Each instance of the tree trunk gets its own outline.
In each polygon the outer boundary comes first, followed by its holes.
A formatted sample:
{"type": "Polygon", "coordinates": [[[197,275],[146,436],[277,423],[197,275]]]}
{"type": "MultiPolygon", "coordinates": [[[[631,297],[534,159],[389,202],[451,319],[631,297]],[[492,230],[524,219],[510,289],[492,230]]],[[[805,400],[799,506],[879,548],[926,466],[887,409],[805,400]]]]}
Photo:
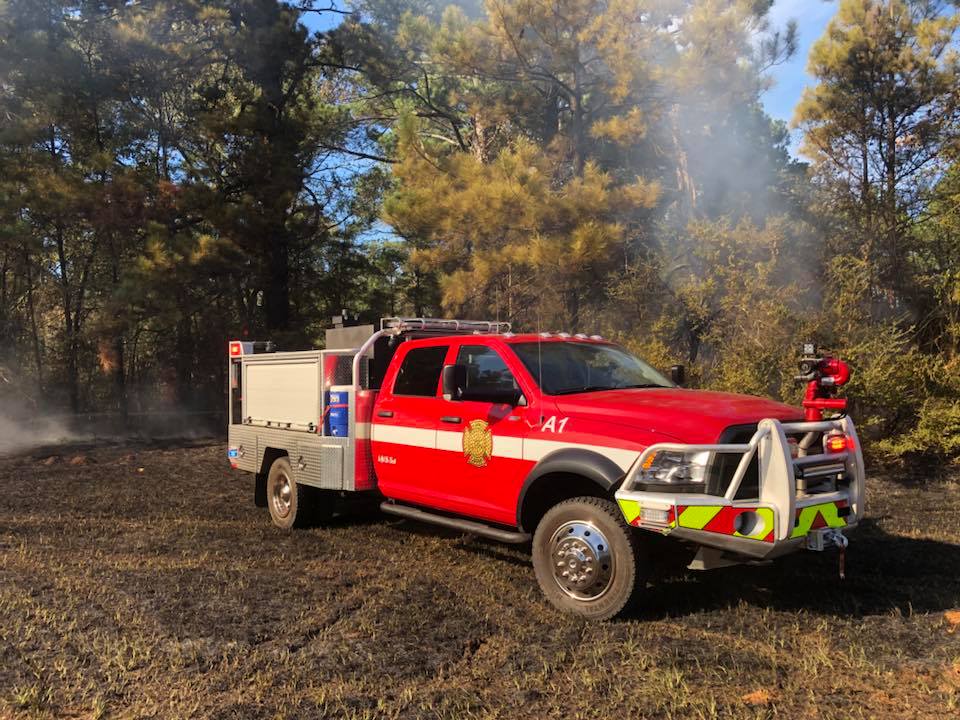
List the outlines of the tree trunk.
{"type": "Polygon", "coordinates": [[[79,394],[79,384],[77,358],[77,345],[75,333],[74,310],[72,301],[69,268],[66,254],[63,229],[58,222],[55,232],[63,313],[64,341],[65,350],[67,390],[71,411],[76,414],[80,411],[79,394]]]}
{"type": "Polygon", "coordinates": [[[897,118],[896,111],[892,105],[888,108],[885,167],[886,177],[886,190],[885,212],[888,259],[888,276],[891,286],[898,296],[903,285],[903,265],[900,261],[900,254],[898,233],[897,168],[896,147],[897,141],[896,122],[897,118]]]}
{"type": "Polygon", "coordinates": [[[267,266],[267,278],[264,300],[267,330],[274,331],[284,331],[288,329],[289,321],[289,243],[285,232],[282,228],[278,228],[273,240],[268,247],[267,266]]]}
{"type": "Polygon", "coordinates": [[[39,335],[36,319],[36,315],[31,268],[31,260],[29,252],[24,247],[24,269],[26,284],[27,310],[28,310],[33,354],[37,381],[37,387],[42,394],[44,385],[43,378],[43,368],[39,335]]]}
{"type": "Polygon", "coordinates": [[[578,289],[574,287],[567,290],[566,295],[566,306],[568,327],[560,329],[574,333],[579,331],[580,315],[580,294],[578,289]]]}
{"type": "Polygon", "coordinates": [[[191,359],[195,350],[191,322],[189,316],[182,315],[176,325],[176,336],[175,355],[173,360],[176,374],[176,384],[175,395],[180,409],[191,409],[191,401],[195,391],[192,385],[192,363],[191,359]]]}
{"type": "Polygon", "coordinates": [[[542,130],[543,142],[543,146],[548,146],[558,133],[560,128],[559,107],[558,109],[559,94],[556,87],[552,85],[548,87],[544,103],[542,119],[543,126],[542,130]]]}

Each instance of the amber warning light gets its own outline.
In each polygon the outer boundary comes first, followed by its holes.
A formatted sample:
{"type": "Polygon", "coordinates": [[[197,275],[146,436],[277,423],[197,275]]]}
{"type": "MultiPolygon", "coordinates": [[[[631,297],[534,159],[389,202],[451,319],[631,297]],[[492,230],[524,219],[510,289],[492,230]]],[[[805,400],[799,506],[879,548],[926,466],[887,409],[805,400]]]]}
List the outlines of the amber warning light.
{"type": "Polygon", "coordinates": [[[841,435],[839,434],[830,436],[825,440],[826,450],[831,453],[840,453],[848,450],[851,451],[855,450],[855,444],[852,437],[841,435]]]}

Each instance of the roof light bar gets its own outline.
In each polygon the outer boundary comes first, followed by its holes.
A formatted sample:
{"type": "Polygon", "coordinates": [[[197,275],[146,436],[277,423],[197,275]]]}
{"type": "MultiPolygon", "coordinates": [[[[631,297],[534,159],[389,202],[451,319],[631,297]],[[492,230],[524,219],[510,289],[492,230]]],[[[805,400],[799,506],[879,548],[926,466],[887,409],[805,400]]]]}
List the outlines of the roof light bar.
{"type": "Polygon", "coordinates": [[[381,330],[394,329],[401,332],[420,330],[431,331],[486,333],[500,334],[511,331],[511,324],[507,322],[434,318],[412,318],[390,317],[381,319],[381,330]]]}

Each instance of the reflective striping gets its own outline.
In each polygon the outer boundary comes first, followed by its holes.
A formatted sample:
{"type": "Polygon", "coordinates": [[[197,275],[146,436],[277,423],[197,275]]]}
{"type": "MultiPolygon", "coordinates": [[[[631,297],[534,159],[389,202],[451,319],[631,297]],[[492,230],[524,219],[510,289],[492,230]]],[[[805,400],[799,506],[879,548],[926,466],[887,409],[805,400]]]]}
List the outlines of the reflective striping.
{"type": "Polygon", "coordinates": [[[790,537],[793,538],[805,536],[812,530],[828,527],[833,528],[846,527],[846,519],[840,517],[838,513],[839,508],[847,506],[846,500],[831,502],[796,509],[795,526],[790,537]]]}
{"type": "MultiPolygon", "coordinates": [[[[758,508],[754,511],[763,520],[764,526],[758,530],[750,534],[745,536],[754,540],[762,540],[769,535],[771,543],[773,540],[773,529],[776,515],[773,512],[773,508],[758,508]]],[[[735,533],[739,536],[741,533],[735,533]]]]}
{"type": "Polygon", "coordinates": [[[400,426],[373,424],[371,437],[372,441],[390,443],[430,449],[436,448],[438,431],[431,429],[417,428],[400,426]]]}
{"type": "Polygon", "coordinates": [[[720,509],[720,506],[688,506],[680,512],[679,521],[679,526],[691,529],[701,530],[716,516],[720,509]]]}
{"type": "MultiPolygon", "coordinates": [[[[526,438],[493,434],[493,457],[519,459],[536,462],[557,450],[574,448],[588,450],[607,457],[625,471],[630,467],[639,455],[640,451],[605,446],[526,438]]],[[[371,436],[374,441],[463,453],[463,431],[437,430],[373,423],[371,436]]]]}
{"type": "Polygon", "coordinates": [[[493,453],[495,457],[501,457],[513,459],[524,459],[523,451],[525,440],[519,437],[505,436],[500,436],[494,435],[493,440],[493,453]]]}
{"type": "MultiPolygon", "coordinates": [[[[749,507],[722,505],[678,506],[677,526],[686,529],[769,542],[774,541],[775,517],[774,509],[767,507],[749,507]],[[749,534],[742,534],[737,529],[737,519],[744,512],[754,513],[759,521],[749,534]]],[[[844,527],[847,523],[838,513],[839,509],[846,506],[846,501],[840,500],[797,509],[795,525],[789,537],[794,538],[803,537],[814,529],[844,527]]]]}
{"type": "Polygon", "coordinates": [[[458,432],[439,430],[436,433],[436,449],[441,450],[463,452],[462,444],[463,432],[458,432]]]}
{"type": "Polygon", "coordinates": [[[537,461],[558,450],[572,448],[589,450],[605,456],[619,466],[622,470],[626,471],[640,455],[640,451],[606,446],[563,442],[559,441],[526,438],[523,442],[523,459],[537,461]]]}
{"type": "Polygon", "coordinates": [[[773,543],[774,537],[774,510],[766,507],[749,507],[722,505],[693,505],[691,506],[678,506],[677,526],[681,528],[773,543]],[[737,518],[744,513],[755,514],[759,522],[750,534],[742,534],[737,529],[737,518]]]}
{"type": "Polygon", "coordinates": [[[370,432],[371,424],[366,422],[355,422],[355,435],[356,439],[370,439],[370,432]]]}
{"type": "Polygon", "coordinates": [[[769,536],[772,543],[773,539],[773,534],[775,518],[774,511],[770,508],[765,508],[761,507],[753,510],[763,522],[753,533],[747,535],[743,535],[735,530],[734,535],[738,537],[746,537],[751,539],[762,540],[769,536]]]}
{"type": "Polygon", "coordinates": [[[620,507],[625,519],[628,524],[634,525],[636,520],[639,518],[641,510],[641,506],[638,501],[630,499],[618,499],[618,503],[620,507]]]}

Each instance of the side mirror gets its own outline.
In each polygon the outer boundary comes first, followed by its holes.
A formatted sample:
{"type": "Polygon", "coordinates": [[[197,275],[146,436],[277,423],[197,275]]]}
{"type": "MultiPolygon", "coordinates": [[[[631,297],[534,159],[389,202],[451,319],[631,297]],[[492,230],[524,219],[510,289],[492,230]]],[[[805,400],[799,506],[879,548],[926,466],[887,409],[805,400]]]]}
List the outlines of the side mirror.
{"type": "Polygon", "coordinates": [[[466,386],[467,374],[467,370],[466,365],[445,365],[442,369],[441,382],[443,398],[448,401],[452,400],[457,401],[462,398],[463,390],[466,386]]]}
{"type": "Polygon", "coordinates": [[[670,379],[677,385],[683,386],[685,380],[685,369],[684,365],[676,364],[678,365],[672,365],[670,369],[670,379]]]}

